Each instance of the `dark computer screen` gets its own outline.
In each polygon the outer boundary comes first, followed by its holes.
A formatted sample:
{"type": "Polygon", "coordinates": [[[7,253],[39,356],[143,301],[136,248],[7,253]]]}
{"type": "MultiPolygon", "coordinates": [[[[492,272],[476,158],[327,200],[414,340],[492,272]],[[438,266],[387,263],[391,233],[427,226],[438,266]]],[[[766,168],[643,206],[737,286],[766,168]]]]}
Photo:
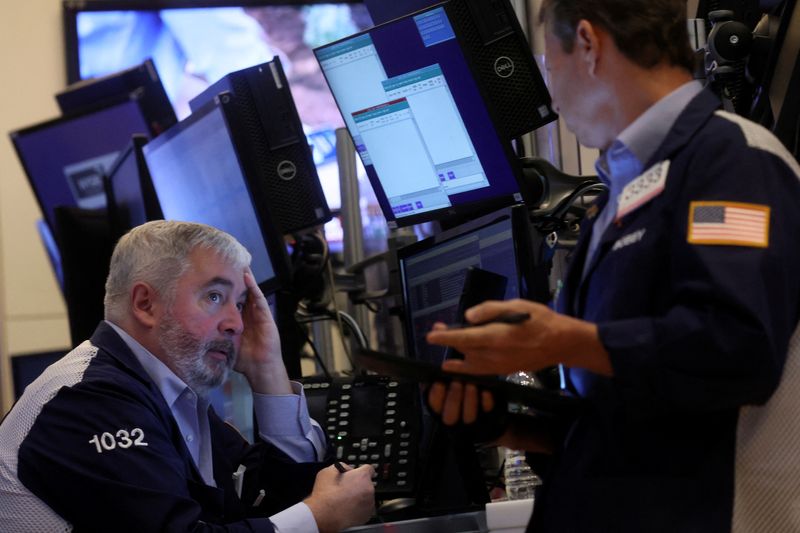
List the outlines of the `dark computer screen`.
{"type": "Polygon", "coordinates": [[[12,378],[15,398],[19,398],[23,393],[25,388],[29,385],[49,366],[57,361],[66,354],[68,350],[64,349],[59,351],[14,355],[10,358],[11,362],[12,378]]]}
{"type": "Polygon", "coordinates": [[[514,226],[509,208],[505,209],[400,249],[398,253],[406,332],[407,350],[411,357],[439,363],[444,359],[444,347],[429,345],[424,336],[432,327],[435,322],[453,323],[457,321],[458,306],[468,267],[475,267],[504,276],[507,280],[505,299],[523,297],[523,287],[519,271],[514,226]]]}
{"type": "Polygon", "coordinates": [[[224,107],[213,101],[209,106],[197,111],[165,132],[144,147],[145,158],[164,217],[168,219],[205,223],[227,232],[237,238],[253,255],[252,268],[257,281],[265,291],[275,290],[280,283],[282,263],[286,262],[286,252],[282,245],[282,238],[269,221],[267,213],[257,211],[252,198],[246,175],[235,146],[224,107]]]}
{"type": "Polygon", "coordinates": [[[50,265],[59,287],[63,294],[64,288],[64,280],[61,254],[49,225],[42,219],[37,219],[35,224],[38,234],[47,254],[50,265]]]}
{"type": "Polygon", "coordinates": [[[150,220],[155,220],[163,218],[163,214],[160,208],[144,158],[142,150],[147,141],[146,137],[136,135],[131,141],[112,167],[105,179],[105,186],[108,203],[108,212],[112,230],[116,236],[120,236],[129,230],[150,220]]]}
{"type": "Polygon", "coordinates": [[[402,226],[469,211],[493,203],[499,207],[522,200],[509,143],[502,142],[444,7],[435,7],[410,16],[404,17],[343,40],[318,48],[315,52],[366,169],[388,222],[402,226]]]}
{"type": "Polygon", "coordinates": [[[149,130],[138,100],[127,100],[121,103],[87,113],[55,119],[11,133],[12,140],[44,216],[51,228],[55,228],[53,211],[56,206],[70,206],[91,209],[106,207],[102,176],[107,173],[134,133],[147,134],[149,130]]]}

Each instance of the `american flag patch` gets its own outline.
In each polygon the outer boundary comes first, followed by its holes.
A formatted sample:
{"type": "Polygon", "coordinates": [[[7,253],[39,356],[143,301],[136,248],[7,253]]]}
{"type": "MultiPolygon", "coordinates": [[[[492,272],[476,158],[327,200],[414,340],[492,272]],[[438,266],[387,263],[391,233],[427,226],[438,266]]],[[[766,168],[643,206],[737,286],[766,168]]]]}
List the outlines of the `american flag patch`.
{"type": "Polygon", "coordinates": [[[748,246],[766,248],[768,244],[770,208],[766,206],[754,204],[725,202],[691,202],[689,214],[688,242],[695,244],[748,246]]]}

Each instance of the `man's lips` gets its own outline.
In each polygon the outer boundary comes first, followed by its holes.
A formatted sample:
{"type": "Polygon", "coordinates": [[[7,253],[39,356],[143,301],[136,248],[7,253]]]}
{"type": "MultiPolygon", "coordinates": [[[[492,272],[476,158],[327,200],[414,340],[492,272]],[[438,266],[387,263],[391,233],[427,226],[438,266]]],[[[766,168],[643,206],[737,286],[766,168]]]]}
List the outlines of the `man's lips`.
{"type": "Polygon", "coordinates": [[[210,358],[218,361],[227,363],[229,356],[226,352],[214,350],[210,350],[206,352],[210,358]]]}
{"type": "Polygon", "coordinates": [[[234,358],[234,352],[235,348],[232,342],[226,341],[216,341],[209,343],[206,347],[206,354],[213,360],[221,362],[230,365],[234,358]]]}

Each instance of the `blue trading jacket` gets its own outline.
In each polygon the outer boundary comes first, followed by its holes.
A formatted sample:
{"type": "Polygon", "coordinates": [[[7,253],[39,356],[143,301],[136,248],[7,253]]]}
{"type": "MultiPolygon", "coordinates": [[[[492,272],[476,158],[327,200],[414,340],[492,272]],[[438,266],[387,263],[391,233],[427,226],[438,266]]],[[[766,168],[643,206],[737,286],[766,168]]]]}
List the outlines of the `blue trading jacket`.
{"type": "Polygon", "coordinates": [[[670,162],[663,191],[607,228],[585,279],[581,277],[593,220],[587,220],[557,305],[557,310],[598,324],[600,338],[609,353],[615,376],[610,379],[575,368],[568,371],[568,385],[588,401],[588,409],[571,427],[543,495],[538,499],[531,531],[649,532],[670,531],[711,533],[731,530],[739,416],[741,406],[764,403],[778,386],[789,342],[800,316],[800,185],[797,164],[766,130],[719,110],[719,99],[705,90],[692,101],[646,168],[666,160],[670,162]],[[689,243],[691,202],[745,203],[770,208],[767,247],[696,244],[689,243]]]}
{"type": "MultiPolygon", "coordinates": [[[[17,425],[19,481],[77,531],[246,531],[273,532],[272,524],[264,518],[301,500],[311,492],[316,472],[324,465],[317,463],[296,464],[274,447],[266,443],[250,444],[212,412],[210,417],[214,473],[218,488],[206,486],[197,470],[166,402],[120,337],[106,323],[101,323],[92,338],[46,371],[45,379],[29,387],[31,398],[22,398],[3,423],[17,425]],[[45,404],[28,431],[18,422],[35,403],[33,397],[38,395],[45,404]],[[248,467],[241,498],[236,494],[231,477],[241,463],[248,467]],[[257,506],[253,506],[261,489],[266,493],[257,506]]],[[[17,502],[10,491],[7,503],[17,502]]],[[[8,448],[9,442],[0,442],[0,447],[8,448]]],[[[0,433],[3,439],[14,432],[0,433]]]]}

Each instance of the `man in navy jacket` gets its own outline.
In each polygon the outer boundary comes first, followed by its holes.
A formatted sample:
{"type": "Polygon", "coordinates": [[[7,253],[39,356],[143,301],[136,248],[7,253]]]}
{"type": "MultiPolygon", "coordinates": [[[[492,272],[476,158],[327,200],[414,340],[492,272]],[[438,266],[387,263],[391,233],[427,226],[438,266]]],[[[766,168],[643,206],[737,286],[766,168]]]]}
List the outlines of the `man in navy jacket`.
{"type": "MultiPolygon", "coordinates": [[[[554,454],[553,467],[536,505],[532,526],[535,532],[797,531],[800,478],[795,458],[797,390],[793,379],[780,384],[783,367],[795,369],[800,353],[786,362],[792,336],[795,352],[800,338],[795,332],[800,314],[800,180],[799,165],[768,130],[721,109],[720,101],[691,78],[692,56],[686,32],[685,2],[674,0],[544,0],[541,12],[546,34],[546,64],[555,107],[583,144],[602,149],[596,170],[609,189],[586,214],[582,234],[554,310],[526,301],[492,302],[470,309],[466,319],[479,323],[512,312],[528,312],[531,318],[520,325],[495,324],[450,332],[440,324],[427,336],[431,343],[454,346],[466,359],[444,363],[448,370],[472,373],[509,373],[564,364],[567,386],[585,401],[585,409],[561,436],[536,423],[509,430],[499,442],[554,454]],[[749,406],[766,403],[781,385],[781,400],[756,413],[749,406]]],[[[434,385],[428,400],[446,423],[469,422],[491,407],[494,398],[471,387],[434,385]]]]}
{"type": "Polygon", "coordinates": [[[324,463],[325,442],[321,429],[309,417],[300,385],[289,381],[281,356],[279,335],[266,301],[249,270],[250,254],[230,235],[205,225],[157,220],[134,229],[120,240],[112,257],[105,299],[105,318],[92,337],[49,368],[25,392],[0,425],[0,531],[198,531],[329,532],[365,522],[373,512],[372,468],[368,465],[341,473],[324,463]],[[257,444],[250,445],[209,407],[208,392],[222,383],[231,368],[243,374],[251,386],[260,435],[257,444]]]}

